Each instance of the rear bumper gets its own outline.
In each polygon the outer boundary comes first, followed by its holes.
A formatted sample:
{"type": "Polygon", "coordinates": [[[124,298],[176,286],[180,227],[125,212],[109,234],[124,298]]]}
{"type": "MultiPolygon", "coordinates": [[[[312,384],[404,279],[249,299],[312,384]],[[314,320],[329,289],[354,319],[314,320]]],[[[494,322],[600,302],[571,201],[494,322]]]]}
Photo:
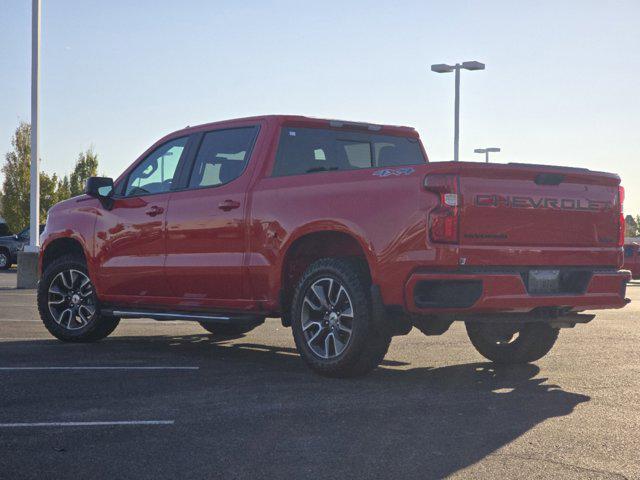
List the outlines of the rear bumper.
{"type": "Polygon", "coordinates": [[[631,278],[631,272],[624,270],[590,271],[590,277],[583,292],[579,293],[541,294],[529,294],[520,272],[461,273],[426,272],[420,271],[411,274],[405,286],[405,305],[408,312],[418,314],[453,313],[461,312],[472,313],[482,313],[503,312],[524,313],[539,308],[557,308],[574,312],[588,310],[622,308],[630,301],[625,298],[626,284],[631,278]]]}

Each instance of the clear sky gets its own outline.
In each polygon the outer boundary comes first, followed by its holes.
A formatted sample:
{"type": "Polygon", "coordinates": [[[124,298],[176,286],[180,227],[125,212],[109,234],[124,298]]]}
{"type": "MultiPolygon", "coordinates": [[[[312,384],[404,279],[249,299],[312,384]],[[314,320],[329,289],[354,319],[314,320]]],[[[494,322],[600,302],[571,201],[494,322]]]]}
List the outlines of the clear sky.
{"type": "MultiPolygon", "coordinates": [[[[627,189],[626,213],[640,213],[640,1],[340,1],[74,0],[43,0],[42,66],[41,83],[42,167],[47,172],[68,173],[79,152],[92,144],[99,155],[101,172],[115,177],[158,137],[187,125],[256,114],[287,113],[415,126],[418,130],[433,161],[452,159],[453,76],[430,73],[429,64],[473,60],[487,63],[486,71],[462,73],[461,159],[481,161],[474,148],[498,145],[504,151],[493,156],[494,161],[556,164],[611,171],[620,174],[627,189]]],[[[20,120],[30,120],[30,0],[0,0],[0,153],[8,152],[12,133],[20,120]]]]}

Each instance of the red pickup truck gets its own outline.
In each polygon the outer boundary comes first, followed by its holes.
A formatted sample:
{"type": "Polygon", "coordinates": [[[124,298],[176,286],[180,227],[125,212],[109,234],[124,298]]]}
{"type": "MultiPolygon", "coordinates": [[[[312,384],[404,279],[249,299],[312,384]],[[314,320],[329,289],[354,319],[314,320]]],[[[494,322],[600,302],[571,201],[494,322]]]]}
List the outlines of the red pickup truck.
{"type": "Polygon", "coordinates": [[[417,133],[413,128],[288,116],[262,116],[189,127],[165,136],[145,152],[116,180],[95,176],[87,181],[86,194],[57,204],[50,210],[42,245],[38,305],[43,322],[52,334],[64,341],[93,341],[109,336],[122,318],[142,317],[164,320],[194,320],[216,335],[241,335],[271,317],[279,317],[291,330],[300,355],[313,370],[329,376],[352,376],[366,373],[382,362],[392,336],[406,334],[415,326],[427,335],[442,335],[454,321],[464,321],[472,344],[485,358],[502,363],[532,362],[544,356],[556,341],[560,329],[593,319],[582,311],[624,307],[628,272],[623,270],[623,193],[618,175],[581,169],[524,164],[429,162],[417,133]]]}

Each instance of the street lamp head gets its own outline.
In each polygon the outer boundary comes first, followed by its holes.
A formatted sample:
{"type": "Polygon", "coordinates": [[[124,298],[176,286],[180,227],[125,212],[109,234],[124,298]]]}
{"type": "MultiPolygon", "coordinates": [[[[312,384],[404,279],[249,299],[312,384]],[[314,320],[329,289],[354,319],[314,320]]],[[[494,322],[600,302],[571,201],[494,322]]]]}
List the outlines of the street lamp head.
{"type": "Polygon", "coordinates": [[[477,61],[468,61],[462,63],[462,68],[466,69],[467,70],[484,70],[486,65],[482,63],[477,61]]]}
{"type": "Polygon", "coordinates": [[[431,71],[438,73],[449,73],[453,71],[455,66],[451,66],[446,64],[433,64],[435,65],[431,65],[431,71]]]}
{"type": "Polygon", "coordinates": [[[494,147],[489,147],[491,148],[487,148],[486,151],[491,152],[500,152],[501,150],[500,148],[494,147]]]}
{"type": "Polygon", "coordinates": [[[486,153],[487,151],[487,149],[483,149],[481,148],[479,149],[474,149],[474,153],[486,153]]]}

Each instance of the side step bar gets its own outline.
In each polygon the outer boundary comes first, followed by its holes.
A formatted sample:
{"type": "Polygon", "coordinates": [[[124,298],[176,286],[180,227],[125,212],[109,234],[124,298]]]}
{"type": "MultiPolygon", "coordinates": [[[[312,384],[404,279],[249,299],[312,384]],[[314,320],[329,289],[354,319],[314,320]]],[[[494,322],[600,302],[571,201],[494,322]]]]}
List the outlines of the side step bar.
{"type": "Polygon", "coordinates": [[[170,312],[164,312],[137,310],[113,309],[103,309],[102,312],[106,315],[123,318],[148,318],[160,321],[172,321],[177,320],[202,322],[224,324],[241,324],[262,323],[265,318],[245,315],[223,315],[170,312]]]}

